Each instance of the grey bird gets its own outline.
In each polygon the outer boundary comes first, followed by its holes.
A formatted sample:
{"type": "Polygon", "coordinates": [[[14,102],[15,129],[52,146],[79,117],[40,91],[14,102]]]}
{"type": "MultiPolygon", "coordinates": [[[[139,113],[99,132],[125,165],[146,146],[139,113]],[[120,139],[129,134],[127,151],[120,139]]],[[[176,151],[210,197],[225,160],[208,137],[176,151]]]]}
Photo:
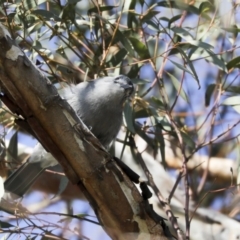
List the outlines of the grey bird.
{"type": "MultiPolygon", "coordinates": [[[[60,93],[61,96],[68,101],[71,106],[84,123],[99,140],[104,147],[108,148],[110,144],[115,138],[122,124],[123,105],[133,92],[134,88],[130,79],[122,74],[116,77],[105,77],[81,83],[77,85],[71,85],[64,89],[62,94],[60,93]]],[[[22,197],[39,176],[46,168],[54,166],[58,164],[57,160],[49,153],[45,151],[45,150],[39,142],[35,147],[33,153],[25,163],[7,178],[4,184],[5,191],[15,194],[22,197]]]]}

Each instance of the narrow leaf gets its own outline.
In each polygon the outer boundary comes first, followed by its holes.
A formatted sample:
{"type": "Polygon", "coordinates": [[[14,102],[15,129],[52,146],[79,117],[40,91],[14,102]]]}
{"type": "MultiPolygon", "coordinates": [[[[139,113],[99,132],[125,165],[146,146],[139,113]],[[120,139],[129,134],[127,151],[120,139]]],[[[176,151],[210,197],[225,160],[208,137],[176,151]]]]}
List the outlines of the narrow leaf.
{"type": "Polygon", "coordinates": [[[187,146],[192,150],[196,149],[195,148],[195,142],[191,139],[193,138],[186,133],[186,132],[181,130],[180,132],[183,139],[184,143],[186,143],[187,146]]]}
{"type": "Polygon", "coordinates": [[[226,66],[227,66],[228,71],[230,71],[235,68],[240,68],[240,56],[237,57],[229,61],[226,66]]]}
{"type": "Polygon", "coordinates": [[[131,44],[128,39],[123,33],[122,31],[118,30],[116,32],[116,37],[123,45],[127,51],[128,51],[131,56],[134,56],[134,50],[131,44]]]}
{"type": "Polygon", "coordinates": [[[192,72],[191,73],[196,80],[198,84],[199,89],[200,87],[200,82],[197,74],[191,60],[190,60],[184,51],[180,48],[179,50],[180,52],[183,56],[185,60],[188,64],[192,72]]]}
{"type": "Polygon", "coordinates": [[[221,70],[225,72],[226,72],[226,67],[224,61],[222,60],[220,56],[219,56],[213,52],[209,50],[206,50],[209,55],[209,57],[208,57],[204,60],[212,62],[215,65],[221,70]]]}
{"type": "Polygon", "coordinates": [[[133,117],[134,113],[133,110],[129,103],[130,102],[126,102],[125,106],[124,107],[124,115],[126,123],[128,129],[131,133],[135,133],[134,122],[133,124],[134,119],[134,115],[133,117]]]}
{"type": "Polygon", "coordinates": [[[232,96],[234,97],[230,97],[224,100],[222,104],[227,105],[233,105],[231,106],[236,105],[240,105],[240,96],[232,96]]]}
{"type": "Polygon", "coordinates": [[[9,144],[8,149],[7,149],[9,154],[10,154],[13,159],[17,159],[18,155],[18,132],[16,131],[11,138],[9,144]]]}
{"type": "Polygon", "coordinates": [[[172,81],[173,85],[177,92],[178,92],[180,88],[180,96],[187,102],[188,102],[188,98],[187,95],[184,90],[181,86],[181,85],[178,79],[174,76],[168,72],[166,72],[168,76],[169,76],[171,81],[172,81]]]}
{"type": "Polygon", "coordinates": [[[208,107],[210,103],[211,97],[213,93],[216,86],[216,84],[210,84],[207,88],[206,92],[205,93],[205,106],[208,107]]]}
{"type": "Polygon", "coordinates": [[[170,9],[174,8],[182,10],[186,10],[187,11],[198,15],[199,13],[199,12],[198,8],[194,7],[195,6],[189,5],[187,4],[182,1],[160,1],[162,2],[158,2],[157,5],[163,7],[170,8],[170,9]]]}
{"type": "Polygon", "coordinates": [[[205,13],[209,11],[211,11],[215,8],[214,7],[210,2],[206,1],[204,2],[202,2],[199,7],[199,12],[202,13],[200,14],[205,13]]]}
{"type": "Polygon", "coordinates": [[[224,100],[222,104],[224,105],[228,105],[233,107],[233,108],[236,112],[240,113],[240,96],[232,96],[234,97],[230,97],[224,100]]]}
{"type": "Polygon", "coordinates": [[[224,90],[228,92],[240,94],[240,86],[228,86],[228,87],[224,89],[224,90]]]}
{"type": "Polygon", "coordinates": [[[143,60],[149,58],[150,58],[149,52],[145,44],[144,44],[136,38],[130,37],[129,39],[131,42],[134,49],[138,54],[141,59],[143,60]]]}
{"type": "Polygon", "coordinates": [[[182,16],[182,14],[178,14],[180,15],[176,15],[169,20],[168,24],[168,28],[170,28],[171,24],[176,21],[179,20],[182,16]]]}
{"type": "MultiPolygon", "coordinates": [[[[109,11],[117,7],[112,5],[113,6],[108,5],[110,6],[101,6],[90,8],[88,11],[88,15],[91,15],[93,13],[99,13],[99,10],[101,12],[105,11],[109,11]]],[[[76,0],[78,1],[80,0],[76,0]]]]}

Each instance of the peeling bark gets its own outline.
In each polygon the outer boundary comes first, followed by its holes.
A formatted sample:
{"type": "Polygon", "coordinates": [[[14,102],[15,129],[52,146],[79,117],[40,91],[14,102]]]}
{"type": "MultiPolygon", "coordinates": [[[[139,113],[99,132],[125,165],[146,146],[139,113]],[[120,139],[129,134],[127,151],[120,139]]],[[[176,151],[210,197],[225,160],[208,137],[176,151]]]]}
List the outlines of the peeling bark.
{"type": "Polygon", "coordinates": [[[66,101],[59,96],[56,89],[51,83],[24,54],[11,38],[7,30],[0,24],[0,80],[5,96],[15,107],[11,109],[15,114],[20,114],[30,127],[41,143],[59,162],[62,166],[66,175],[73,184],[77,184],[89,201],[103,227],[112,239],[167,239],[164,235],[161,223],[153,220],[146,210],[148,201],[142,199],[142,197],[135,186],[115,163],[107,151],[103,148],[99,142],[86,127],[71,108],[66,101]]]}

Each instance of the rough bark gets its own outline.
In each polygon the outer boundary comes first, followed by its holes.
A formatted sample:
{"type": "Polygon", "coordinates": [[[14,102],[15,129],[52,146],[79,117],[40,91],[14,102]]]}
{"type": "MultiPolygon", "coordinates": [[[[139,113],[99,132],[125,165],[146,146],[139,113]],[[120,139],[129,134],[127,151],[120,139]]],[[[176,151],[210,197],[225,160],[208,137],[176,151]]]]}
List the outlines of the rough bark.
{"type": "Polygon", "coordinates": [[[92,206],[99,220],[103,227],[112,239],[166,239],[161,224],[153,220],[146,210],[149,207],[148,202],[143,200],[135,185],[126,176],[116,164],[111,157],[76,115],[65,100],[59,96],[56,89],[51,83],[24,54],[21,50],[14,42],[6,29],[0,24],[0,81],[5,93],[7,99],[15,106],[12,110],[16,113],[21,115],[28,124],[44,147],[53,154],[62,166],[66,175],[73,184],[77,184],[82,190],[92,206]]]}

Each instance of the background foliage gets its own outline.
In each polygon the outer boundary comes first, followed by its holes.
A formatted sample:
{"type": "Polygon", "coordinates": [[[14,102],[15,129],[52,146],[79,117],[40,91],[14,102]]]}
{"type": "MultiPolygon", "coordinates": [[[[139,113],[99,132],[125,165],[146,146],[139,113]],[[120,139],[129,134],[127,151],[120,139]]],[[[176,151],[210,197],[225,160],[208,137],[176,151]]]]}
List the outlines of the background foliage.
{"type": "MultiPolygon", "coordinates": [[[[239,115],[240,111],[239,62],[239,1],[142,1],[92,1],[26,0],[20,1],[1,1],[1,22],[6,26],[25,53],[53,83],[77,83],[81,81],[107,75],[125,74],[131,78],[136,85],[136,93],[131,103],[126,104],[124,126],[114,150],[121,156],[129,148],[128,157],[134,161],[123,159],[131,165],[140,165],[144,168],[144,159],[138,159],[142,152],[146,152],[152,156],[152,161],[158,161],[166,170],[168,177],[176,179],[176,186],[183,191],[179,197],[183,199],[181,210],[185,209],[183,220],[179,219],[184,231],[189,235],[191,206],[195,206],[193,212],[201,206],[206,209],[215,209],[234,219],[239,220],[239,193],[237,188],[239,157],[239,115]],[[139,151],[132,151],[136,145],[139,151]]],[[[4,216],[2,228],[5,236],[12,237],[24,231],[24,236],[41,237],[50,234],[65,238],[77,236],[83,238],[83,231],[79,225],[79,218],[74,227],[78,226],[76,232],[72,226],[72,213],[77,214],[72,209],[73,200],[83,197],[71,195],[71,200],[66,200],[62,194],[68,184],[62,179],[53,202],[64,199],[67,203],[67,220],[61,215],[62,222],[55,224],[47,221],[47,215],[40,220],[35,216],[33,225],[29,216],[21,226],[9,216],[4,216]],[[21,227],[16,232],[17,226],[21,227]]],[[[11,114],[2,106],[1,116],[2,130],[2,159],[7,160],[10,170],[14,169],[22,159],[19,149],[17,132],[12,136],[12,128],[16,129],[11,114]],[[4,142],[10,138],[9,144],[4,142]]],[[[166,186],[161,183],[155,185],[161,192],[165,186],[167,191],[163,198],[175,196],[172,186],[166,186]]],[[[159,178],[160,169],[156,168],[149,173],[159,178]]],[[[28,196],[23,200],[28,207],[28,196]]],[[[54,214],[60,212],[53,207],[54,214]]],[[[39,190],[47,193],[44,187],[39,190]]],[[[149,181],[150,185],[154,188],[154,183],[149,181]]],[[[4,170],[2,176],[7,175],[4,170]]]]}

